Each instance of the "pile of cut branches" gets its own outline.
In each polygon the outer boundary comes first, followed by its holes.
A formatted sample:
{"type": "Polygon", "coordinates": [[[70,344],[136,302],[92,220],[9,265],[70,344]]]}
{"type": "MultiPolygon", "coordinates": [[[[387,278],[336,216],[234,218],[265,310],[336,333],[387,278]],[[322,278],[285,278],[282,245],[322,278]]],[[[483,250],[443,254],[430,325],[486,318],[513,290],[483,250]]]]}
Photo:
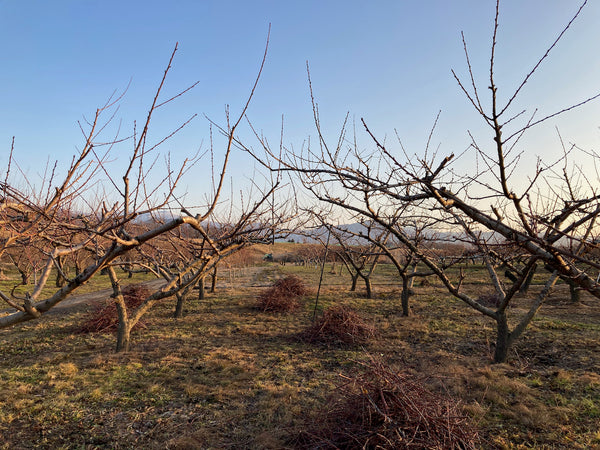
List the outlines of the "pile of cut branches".
{"type": "Polygon", "coordinates": [[[339,388],[327,404],[329,408],[316,418],[311,418],[311,424],[299,436],[296,445],[302,448],[336,449],[343,448],[420,449],[457,449],[465,450],[479,448],[481,444],[477,430],[463,412],[459,402],[433,393],[426,389],[420,380],[406,373],[395,372],[380,362],[371,361],[362,375],[346,378],[347,382],[339,388]]]}
{"type": "Polygon", "coordinates": [[[258,301],[257,308],[264,312],[290,312],[296,310],[301,306],[300,299],[307,294],[307,290],[301,278],[291,275],[277,281],[265,292],[258,297],[258,301]]]}
{"type": "Polygon", "coordinates": [[[301,337],[304,341],[312,343],[332,343],[354,345],[363,344],[377,335],[375,328],[367,323],[353,310],[347,306],[339,305],[335,305],[325,310],[320,318],[301,334],[301,337]]]}
{"type": "MultiPolygon", "coordinates": [[[[104,332],[108,332],[116,330],[118,323],[118,319],[116,305],[113,299],[111,297],[101,304],[97,305],[95,309],[91,311],[88,317],[78,330],[81,333],[104,332]]],[[[130,285],[123,288],[123,296],[128,310],[137,308],[151,293],[144,285],[130,285]]],[[[138,327],[145,328],[145,324],[140,321],[135,325],[134,329],[138,327]]]]}

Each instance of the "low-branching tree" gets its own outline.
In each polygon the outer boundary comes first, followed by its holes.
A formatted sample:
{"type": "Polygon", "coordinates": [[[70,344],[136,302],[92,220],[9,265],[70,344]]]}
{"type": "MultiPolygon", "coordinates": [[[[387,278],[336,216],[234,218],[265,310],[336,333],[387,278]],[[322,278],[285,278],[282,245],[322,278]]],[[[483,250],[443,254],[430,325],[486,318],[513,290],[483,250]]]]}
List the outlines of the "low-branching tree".
{"type": "MultiPolygon", "coordinates": [[[[574,287],[600,298],[600,285],[597,280],[600,264],[590,256],[589,249],[597,249],[597,219],[600,212],[600,196],[596,174],[577,164],[577,157],[592,159],[595,165],[600,159],[595,151],[563,146],[563,155],[553,162],[539,157],[536,165],[526,167],[522,162],[524,152],[518,153],[518,143],[530,130],[551,119],[588,103],[600,96],[596,94],[538,118],[536,110],[527,117],[525,108],[517,107],[517,101],[530,80],[582,11],[587,1],[583,2],[573,17],[543,55],[524,76],[521,83],[501,101],[496,76],[496,54],[500,4],[498,0],[495,11],[488,78],[482,84],[478,83],[471,65],[465,39],[463,41],[467,63],[467,82],[452,72],[462,92],[490,130],[492,136],[490,148],[471,137],[470,148],[461,155],[479,161],[477,166],[468,165],[464,172],[454,163],[458,158],[453,154],[442,156],[430,147],[433,129],[422,152],[410,155],[399,140],[397,148],[377,137],[363,119],[362,125],[375,150],[371,152],[359,149],[355,141],[347,147],[345,123],[336,144],[330,146],[322,133],[317,106],[311,91],[318,146],[309,146],[300,153],[288,152],[280,156],[271,152],[267,157],[257,157],[264,162],[277,161],[276,165],[271,164],[273,170],[295,173],[302,184],[315,198],[389,227],[395,210],[410,207],[445,224],[445,232],[464,239],[466,229],[477,235],[484,231],[517,247],[527,255],[527,261],[508,288],[502,287],[490,261],[485,263],[498,297],[499,305],[491,308],[465,294],[461,288],[462,276],[452,281],[440,266],[412,243],[408,235],[396,226],[392,232],[395,238],[409,249],[438,276],[450,293],[463,300],[465,304],[493,319],[497,323],[496,362],[506,361],[508,348],[529,323],[558,277],[568,280],[574,287]],[[536,263],[542,264],[551,274],[542,293],[527,314],[509,332],[508,306],[536,263]],[[489,103],[483,102],[483,92],[489,92],[489,103]]],[[[484,250],[481,239],[475,239],[474,244],[484,250]]],[[[491,258],[486,249],[483,260],[491,258]]]]}

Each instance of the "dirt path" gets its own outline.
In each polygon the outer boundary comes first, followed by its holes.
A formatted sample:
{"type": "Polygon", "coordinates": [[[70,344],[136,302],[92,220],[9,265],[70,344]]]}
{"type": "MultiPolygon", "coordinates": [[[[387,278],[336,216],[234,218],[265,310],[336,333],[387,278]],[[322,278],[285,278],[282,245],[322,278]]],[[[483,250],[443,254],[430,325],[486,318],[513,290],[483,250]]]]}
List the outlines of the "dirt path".
{"type": "MultiPolygon", "coordinates": [[[[279,274],[278,266],[272,264],[272,266],[226,269],[221,272],[217,286],[217,291],[231,288],[235,286],[254,287],[263,287],[270,286],[279,274]]],[[[108,288],[92,292],[81,294],[75,294],[62,301],[45,314],[63,314],[75,311],[92,306],[109,298],[112,294],[112,289],[108,288]]],[[[166,282],[160,279],[143,282],[142,284],[152,291],[159,289],[166,282]]],[[[13,308],[12,309],[0,310],[0,314],[14,312],[13,308]]]]}
{"type": "MultiPolygon", "coordinates": [[[[77,310],[82,307],[86,307],[108,299],[112,294],[112,290],[111,288],[83,294],[77,294],[69,297],[61,302],[45,314],[59,313],[62,314],[73,310],[77,310]]],[[[140,283],[142,284],[150,289],[150,290],[157,289],[165,283],[165,281],[158,279],[140,283]]]]}
{"type": "MultiPolygon", "coordinates": [[[[249,267],[241,269],[233,269],[230,275],[229,270],[221,274],[220,281],[217,286],[217,290],[231,287],[232,285],[255,286],[267,285],[270,277],[273,271],[272,267],[249,267]],[[264,278],[267,283],[259,283],[264,278]]],[[[76,294],[67,298],[50,310],[45,314],[63,314],[96,304],[109,298],[112,294],[112,289],[109,288],[93,292],[82,294],[76,294]]],[[[141,283],[151,291],[159,289],[165,282],[162,278],[141,283]]]]}

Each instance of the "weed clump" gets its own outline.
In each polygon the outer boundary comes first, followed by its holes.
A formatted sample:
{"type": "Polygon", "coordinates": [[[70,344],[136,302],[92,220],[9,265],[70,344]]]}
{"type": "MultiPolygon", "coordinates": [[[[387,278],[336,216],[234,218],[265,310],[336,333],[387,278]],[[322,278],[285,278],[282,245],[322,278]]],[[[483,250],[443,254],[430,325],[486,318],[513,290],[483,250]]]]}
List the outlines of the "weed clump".
{"type": "Polygon", "coordinates": [[[380,362],[372,361],[361,375],[354,377],[344,377],[348,381],[335,392],[328,403],[328,409],[310,420],[310,425],[297,438],[297,447],[304,448],[336,449],[347,448],[416,449],[458,449],[465,450],[478,448],[481,444],[477,430],[463,411],[458,401],[432,393],[424,387],[421,381],[409,374],[395,372],[380,362]]]}
{"type": "Polygon", "coordinates": [[[290,312],[300,308],[300,298],[307,294],[307,290],[301,278],[291,275],[276,281],[271,288],[259,296],[257,308],[264,312],[290,312]]]}
{"type": "MultiPolygon", "coordinates": [[[[102,304],[98,305],[89,315],[78,330],[79,333],[108,332],[116,330],[118,323],[118,318],[116,306],[112,299],[108,299],[102,304]]],[[[123,295],[125,303],[128,309],[135,309],[150,295],[150,291],[142,285],[131,285],[123,288],[123,295]]],[[[135,325],[134,329],[138,327],[144,328],[145,324],[141,321],[135,325]]]]}
{"type": "Polygon", "coordinates": [[[306,341],[312,343],[333,343],[351,345],[363,344],[375,337],[377,333],[374,327],[368,324],[353,310],[347,306],[339,305],[335,305],[325,310],[320,319],[312,325],[301,334],[301,338],[306,341]]]}

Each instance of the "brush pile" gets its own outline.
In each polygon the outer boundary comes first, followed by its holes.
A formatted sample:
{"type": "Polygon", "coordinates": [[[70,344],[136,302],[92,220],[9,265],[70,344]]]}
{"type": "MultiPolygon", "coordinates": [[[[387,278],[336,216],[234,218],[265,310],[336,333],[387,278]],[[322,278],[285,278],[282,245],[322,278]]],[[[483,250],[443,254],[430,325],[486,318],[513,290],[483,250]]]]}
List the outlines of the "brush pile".
{"type": "Polygon", "coordinates": [[[296,446],[302,448],[337,449],[349,448],[408,449],[459,449],[464,450],[480,448],[481,444],[477,431],[468,418],[463,412],[458,402],[441,396],[428,391],[420,381],[408,374],[395,372],[381,363],[373,361],[366,367],[366,371],[361,375],[348,380],[333,396],[328,403],[329,407],[320,417],[313,418],[307,429],[300,434],[296,446]]]}
{"type": "Polygon", "coordinates": [[[339,305],[335,305],[325,310],[319,320],[302,333],[301,337],[304,341],[312,343],[326,343],[335,344],[358,345],[363,344],[377,335],[375,328],[367,323],[353,310],[347,306],[339,305]]]}
{"type": "Polygon", "coordinates": [[[307,290],[302,280],[298,277],[292,275],[276,281],[272,287],[258,297],[258,301],[257,308],[264,312],[274,312],[281,313],[294,311],[301,306],[300,299],[307,294],[307,290]]]}
{"type": "MultiPolygon", "coordinates": [[[[116,306],[114,300],[111,298],[100,304],[91,312],[78,331],[81,333],[104,332],[110,332],[117,329],[118,322],[118,318],[116,306]]],[[[135,309],[150,295],[150,291],[142,285],[131,285],[123,288],[123,296],[128,310],[135,309]]],[[[134,329],[138,327],[146,327],[141,321],[135,325],[134,329]]]]}

